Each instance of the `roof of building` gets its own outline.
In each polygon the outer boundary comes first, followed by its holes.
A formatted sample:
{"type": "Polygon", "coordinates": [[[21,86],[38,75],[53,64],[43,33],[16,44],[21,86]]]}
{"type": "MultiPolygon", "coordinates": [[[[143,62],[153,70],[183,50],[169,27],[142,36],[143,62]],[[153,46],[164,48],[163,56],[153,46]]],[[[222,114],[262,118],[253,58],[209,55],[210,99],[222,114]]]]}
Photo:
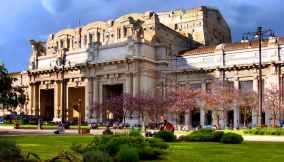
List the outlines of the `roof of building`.
{"type": "MultiPolygon", "coordinates": [[[[221,45],[224,51],[229,51],[240,50],[244,49],[257,48],[258,46],[258,40],[254,40],[252,41],[246,41],[231,43],[226,43],[218,45],[212,46],[202,47],[190,50],[181,51],[179,54],[181,56],[187,56],[196,55],[213,53],[217,50],[218,50],[221,45]]],[[[276,44],[277,42],[280,44],[284,44],[284,37],[278,37],[276,44]]],[[[269,40],[267,39],[262,41],[262,47],[267,47],[269,42],[269,40]]]]}

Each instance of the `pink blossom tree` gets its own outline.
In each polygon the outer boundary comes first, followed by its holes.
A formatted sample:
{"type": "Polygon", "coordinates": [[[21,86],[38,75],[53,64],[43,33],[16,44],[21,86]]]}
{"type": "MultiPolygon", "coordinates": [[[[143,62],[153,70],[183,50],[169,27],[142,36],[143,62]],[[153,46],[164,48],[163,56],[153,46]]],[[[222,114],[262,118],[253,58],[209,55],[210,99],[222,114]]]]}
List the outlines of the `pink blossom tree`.
{"type": "Polygon", "coordinates": [[[271,88],[267,88],[265,91],[264,98],[264,109],[265,111],[270,113],[272,117],[272,127],[276,127],[276,121],[279,117],[280,112],[283,112],[284,108],[284,104],[281,102],[281,98],[280,94],[282,94],[281,90],[276,86],[274,85],[272,85],[271,88]]]}
{"type": "Polygon", "coordinates": [[[214,80],[212,83],[212,88],[208,91],[205,93],[203,93],[202,98],[204,103],[206,107],[214,112],[213,115],[217,122],[216,124],[217,128],[220,128],[220,120],[225,120],[225,116],[224,115],[226,110],[230,110],[232,108],[236,101],[236,99],[239,95],[239,91],[235,89],[231,83],[231,82],[226,81],[214,80]]]}
{"type": "Polygon", "coordinates": [[[239,102],[240,106],[240,113],[243,114],[243,126],[246,127],[247,127],[247,122],[251,115],[249,114],[252,114],[253,110],[256,110],[258,103],[258,97],[256,92],[252,91],[243,91],[245,92],[240,92],[240,95],[235,99],[239,102]]]}
{"type": "MultiPolygon", "coordinates": [[[[168,105],[168,109],[170,112],[174,112],[178,117],[178,114],[183,113],[191,113],[194,108],[198,107],[198,100],[200,100],[201,95],[201,91],[192,89],[191,86],[187,85],[183,85],[172,89],[172,91],[171,91],[168,99],[169,103],[166,105],[168,105]]],[[[191,121],[186,121],[189,126],[191,126],[191,121]]]]}

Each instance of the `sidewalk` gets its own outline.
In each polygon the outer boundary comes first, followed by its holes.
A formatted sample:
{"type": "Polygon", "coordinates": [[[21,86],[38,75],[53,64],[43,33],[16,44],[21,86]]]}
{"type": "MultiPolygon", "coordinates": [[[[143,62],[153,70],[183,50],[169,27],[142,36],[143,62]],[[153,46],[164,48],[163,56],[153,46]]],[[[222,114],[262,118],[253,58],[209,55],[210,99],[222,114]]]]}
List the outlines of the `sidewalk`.
{"type": "Polygon", "coordinates": [[[244,140],[247,141],[257,141],[272,142],[284,142],[284,136],[276,136],[260,135],[247,135],[243,136],[244,140]]]}

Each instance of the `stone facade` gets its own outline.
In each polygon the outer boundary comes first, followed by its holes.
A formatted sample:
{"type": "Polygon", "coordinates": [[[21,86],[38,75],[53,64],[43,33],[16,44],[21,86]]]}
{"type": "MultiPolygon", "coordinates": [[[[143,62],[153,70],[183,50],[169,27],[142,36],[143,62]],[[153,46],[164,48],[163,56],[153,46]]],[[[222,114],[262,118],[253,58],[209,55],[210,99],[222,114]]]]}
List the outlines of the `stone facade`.
{"type": "Polygon", "coordinates": [[[218,10],[210,7],[201,6],[201,7],[196,8],[189,10],[178,10],[167,12],[162,12],[158,13],[160,21],[164,24],[175,30],[180,33],[190,38],[192,43],[192,47],[203,45],[201,46],[206,46],[215,45],[221,43],[231,43],[231,33],[230,29],[228,25],[218,10]]]}
{"type": "MultiPolygon", "coordinates": [[[[127,93],[135,95],[142,91],[150,90],[159,87],[166,89],[171,85],[187,83],[193,87],[205,90],[213,79],[224,77],[225,79],[233,81],[236,88],[249,87],[256,91],[258,50],[256,42],[247,42],[231,43],[230,29],[218,10],[207,7],[201,7],[186,11],[179,10],[159,13],[149,12],[125,15],[115,20],[110,20],[106,22],[96,22],[72,29],[66,29],[50,35],[47,42],[31,41],[32,51],[27,72],[21,73],[21,77],[26,81],[21,84],[27,87],[28,101],[25,113],[40,116],[49,120],[58,121],[63,119],[71,121],[79,118],[80,111],[82,121],[103,121],[102,112],[94,113],[95,102],[102,102],[111,93],[127,93]],[[198,45],[211,45],[210,47],[194,48],[198,45]]],[[[282,58],[284,54],[283,48],[284,38],[272,38],[263,42],[263,59],[265,66],[263,70],[265,83],[275,83],[282,87],[282,58]]],[[[177,116],[169,114],[168,118],[180,128],[185,128],[208,125],[212,112],[207,111],[205,107],[201,107],[194,112],[177,116]]],[[[241,118],[239,106],[232,107],[233,120],[223,122],[239,127],[241,118]]],[[[132,124],[138,124],[140,119],[129,119],[128,122],[132,124]]],[[[256,118],[252,117],[252,125],[256,118]]]]}

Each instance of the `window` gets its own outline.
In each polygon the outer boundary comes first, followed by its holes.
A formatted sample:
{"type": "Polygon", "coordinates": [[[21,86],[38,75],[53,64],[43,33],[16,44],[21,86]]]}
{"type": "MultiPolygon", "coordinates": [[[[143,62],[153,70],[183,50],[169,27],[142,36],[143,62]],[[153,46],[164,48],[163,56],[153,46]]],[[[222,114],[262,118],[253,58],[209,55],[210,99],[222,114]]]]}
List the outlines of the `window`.
{"type": "Polygon", "coordinates": [[[240,81],[239,84],[239,88],[241,92],[244,92],[253,91],[253,81],[251,80],[246,80],[244,81],[240,81]]]}
{"type": "Polygon", "coordinates": [[[209,92],[212,90],[212,83],[208,82],[207,84],[206,82],[206,91],[209,92]]]}
{"type": "Polygon", "coordinates": [[[60,48],[64,48],[64,44],[63,40],[60,40],[60,48]]]}
{"type": "Polygon", "coordinates": [[[74,37],[72,35],[71,47],[74,48],[74,37]]]}
{"type": "Polygon", "coordinates": [[[101,33],[97,32],[97,42],[100,42],[100,34],[101,33]]]}
{"type": "Polygon", "coordinates": [[[121,37],[121,29],[119,27],[117,30],[117,38],[120,39],[121,37]]]}
{"type": "Polygon", "coordinates": [[[200,90],[201,88],[201,83],[192,83],[194,84],[190,84],[191,88],[194,90],[200,90]]]}
{"type": "Polygon", "coordinates": [[[70,40],[71,39],[67,38],[67,47],[69,50],[70,46],[70,40]]]}
{"type": "Polygon", "coordinates": [[[105,30],[103,30],[102,42],[106,41],[105,40],[105,30]]]}
{"type": "Polygon", "coordinates": [[[123,27],[123,36],[126,37],[127,35],[127,28],[125,27],[123,27]]]}
{"type": "Polygon", "coordinates": [[[178,25],[176,23],[174,26],[175,31],[176,30],[178,29],[178,25]]]}
{"type": "Polygon", "coordinates": [[[93,36],[90,32],[89,34],[89,45],[91,46],[93,42],[93,36]]]}
{"type": "Polygon", "coordinates": [[[84,35],[84,44],[86,47],[87,43],[87,35],[84,35]]]}

